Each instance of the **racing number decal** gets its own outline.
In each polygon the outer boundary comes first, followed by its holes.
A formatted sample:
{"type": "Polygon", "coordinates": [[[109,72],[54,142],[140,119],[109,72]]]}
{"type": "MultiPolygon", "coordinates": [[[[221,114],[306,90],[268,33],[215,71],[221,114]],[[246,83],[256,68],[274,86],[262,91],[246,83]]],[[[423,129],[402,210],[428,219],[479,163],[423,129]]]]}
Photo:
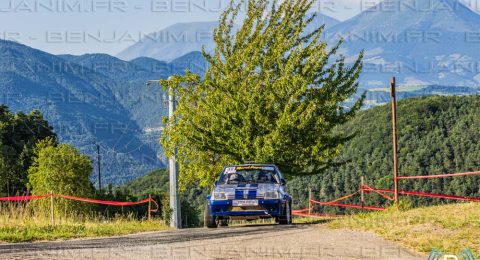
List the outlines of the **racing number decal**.
{"type": "Polygon", "coordinates": [[[235,173],[236,171],[235,167],[228,167],[225,169],[225,173],[228,174],[235,173]]]}

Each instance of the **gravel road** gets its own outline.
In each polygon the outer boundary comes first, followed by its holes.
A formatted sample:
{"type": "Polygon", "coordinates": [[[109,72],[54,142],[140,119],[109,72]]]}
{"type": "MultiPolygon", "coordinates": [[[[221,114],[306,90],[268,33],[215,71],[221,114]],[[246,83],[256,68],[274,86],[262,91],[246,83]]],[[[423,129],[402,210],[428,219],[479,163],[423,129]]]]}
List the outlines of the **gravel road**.
{"type": "Polygon", "coordinates": [[[106,259],[138,259],[142,260],[157,259],[403,259],[424,259],[421,255],[384,240],[370,233],[328,229],[321,225],[302,225],[298,224],[289,226],[271,225],[258,225],[212,229],[186,229],[175,231],[154,232],[109,238],[66,241],[13,244],[0,244],[0,259],[106,259]]]}

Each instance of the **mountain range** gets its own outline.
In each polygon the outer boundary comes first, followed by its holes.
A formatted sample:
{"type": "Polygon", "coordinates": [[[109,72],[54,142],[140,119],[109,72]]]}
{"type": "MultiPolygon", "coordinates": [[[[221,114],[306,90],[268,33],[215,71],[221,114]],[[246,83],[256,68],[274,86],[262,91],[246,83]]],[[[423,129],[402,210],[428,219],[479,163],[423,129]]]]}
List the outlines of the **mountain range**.
{"type": "MultiPolygon", "coordinates": [[[[385,86],[391,76],[396,75],[399,85],[414,86],[443,85],[447,86],[478,87],[480,83],[480,54],[478,50],[480,21],[480,15],[474,12],[457,0],[386,0],[343,22],[319,13],[307,30],[310,31],[322,24],[326,25],[324,36],[331,46],[341,38],[345,40],[339,52],[346,56],[348,61],[352,61],[361,50],[365,50],[364,69],[360,79],[360,88],[366,90],[385,86]]],[[[217,22],[203,22],[200,23],[177,24],[155,33],[121,52],[118,57],[128,60],[143,56],[164,60],[169,60],[194,50],[199,52],[204,45],[207,52],[214,49],[213,40],[205,35],[212,35],[217,22]],[[153,36],[160,36],[170,35],[171,41],[165,41],[165,37],[157,39],[153,36]],[[202,35],[207,37],[198,40],[194,35],[202,35]]]]}
{"type": "MultiPolygon", "coordinates": [[[[169,61],[192,52],[201,51],[203,46],[207,52],[213,51],[215,47],[213,39],[213,34],[214,30],[218,25],[217,21],[209,22],[178,23],[156,32],[149,34],[136,43],[122,51],[116,56],[124,60],[131,60],[140,57],[149,57],[161,60],[169,61]]],[[[329,16],[318,13],[306,30],[313,30],[324,24],[329,28],[339,23],[339,21],[329,16]]]]}
{"type": "Polygon", "coordinates": [[[439,85],[476,87],[480,85],[480,53],[478,49],[479,40],[480,16],[456,0],[437,0],[433,1],[403,0],[386,0],[350,19],[326,30],[326,37],[331,43],[340,37],[345,39],[341,52],[352,60],[361,50],[365,50],[364,69],[360,80],[362,88],[369,89],[384,86],[391,76],[396,75],[398,84],[411,86],[420,85],[439,85]]]}
{"type": "MultiPolygon", "coordinates": [[[[71,143],[83,152],[95,159],[95,144],[99,143],[102,148],[102,169],[105,183],[122,183],[165,165],[166,159],[158,142],[162,129],[160,118],[166,114],[165,93],[159,86],[146,86],[146,80],[164,79],[174,74],[182,74],[187,69],[202,75],[208,67],[200,51],[204,45],[206,51],[214,50],[214,45],[211,35],[218,22],[202,22],[176,24],[149,36],[123,51],[116,57],[105,54],[65,55],[53,55],[15,42],[0,40],[0,103],[9,106],[12,111],[28,111],[39,108],[59,136],[61,142],[71,143]]],[[[480,93],[480,54],[478,50],[480,21],[480,16],[454,0],[423,1],[405,0],[387,0],[344,22],[320,14],[307,30],[326,24],[325,39],[332,45],[341,35],[346,39],[340,51],[350,62],[361,50],[365,50],[365,64],[360,80],[360,93],[367,90],[366,109],[390,101],[389,90],[386,86],[390,77],[395,75],[400,84],[398,98],[431,95],[468,95],[480,93]],[[428,8],[425,2],[438,3],[428,8]]]]}
{"type": "Polygon", "coordinates": [[[54,128],[59,137],[60,142],[71,143],[81,151],[96,159],[96,143],[101,145],[101,165],[105,183],[121,183],[157,168],[164,166],[166,160],[158,143],[161,132],[161,117],[165,115],[164,92],[160,86],[146,86],[146,81],[165,78],[173,74],[181,74],[187,69],[200,73],[205,67],[203,59],[197,64],[197,59],[200,53],[190,53],[169,63],[144,57],[127,62],[105,54],[88,54],[79,56],[67,55],[53,55],[15,42],[0,40],[0,103],[6,105],[13,111],[30,111],[38,108],[54,128]]]}
{"type": "Polygon", "coordinates": [[[136,43],[122,51],[116,56],[124,60],[130,60],[141,57],[150,57],[160,60],[169,61],[194,51],[201,51],[203,46],[205,46],[206,51],[212,51],[214,48],[213,34],[214,28],[218,26],[218,22],[194,22],[190,23],[178,23],[157,32],[154,32],[148,35],[136,43]]]}

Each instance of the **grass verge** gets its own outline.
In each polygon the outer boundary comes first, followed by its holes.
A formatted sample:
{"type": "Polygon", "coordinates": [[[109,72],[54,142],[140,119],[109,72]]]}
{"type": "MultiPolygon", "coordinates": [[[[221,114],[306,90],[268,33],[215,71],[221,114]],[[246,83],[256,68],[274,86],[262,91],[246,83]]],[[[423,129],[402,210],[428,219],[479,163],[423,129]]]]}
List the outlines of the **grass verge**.
{"type": "Polygon", "coordinates": [[[23,223],[16,225],[0,226],[0,241],[7,242],[26,242],[52,240],[60,240],[76,238],[99,237],[122,235],[142,232],[167,230],[170,228],[157,221],[143,221],[128,219],[117,219],[106,221],[86,221],[82,223],[66,222],[53,226],[42,222],[38,223],[33,222],[23,223]]]}
{"type": "Polygon", "coordinates": [[[0,204],[0,242],[11,242],[9,243],[40,241],[53,240],[62,240],[75,238],[102,237],[120,235],[151,231],[159,231],[171,229],[157,220],[148,221],[146,220],[139,220],[132,215],[107,218],[101,215],[85,216],[81,214],[76,214],[72,212],[56,215],[55,222],[53,226],[49,214],[40,214],[29,209],[23,204],[0,204]]]}
{"type": "Polygon", "coordinates": [[[480,258],[480,203],[460,203],[446,205],[418,208],[401,211],[392,209],[382,212],[377,212],[354,215],[350,217],[341,218],[328,223],[327,227],[339,229],[343,228],[352,230],[371,231],[389,240],[397,242],[416,251],[428,254],[434,247],[448,254],[459,254],[468,247],[472,251],[476,258],[480,258]]]}

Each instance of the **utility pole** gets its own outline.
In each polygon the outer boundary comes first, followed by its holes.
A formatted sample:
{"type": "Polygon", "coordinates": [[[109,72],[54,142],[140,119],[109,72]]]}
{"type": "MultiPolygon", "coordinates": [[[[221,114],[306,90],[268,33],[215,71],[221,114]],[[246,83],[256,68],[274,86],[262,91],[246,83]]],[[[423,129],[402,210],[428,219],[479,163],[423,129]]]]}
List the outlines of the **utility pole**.
{"type": "MultiPolygon", "coordinates": [[[[169,159],[169,167],[170,189],[170,207],[172,210],[171,223],[171,227],[179,229],[181,228],[181,212],[180,203],[178,197],[178,164],[176,160],[177,148],[175,148],[174,153],[169,159]]],[[[168,98],[169,108],[168,112],[170,120],[174,120],[174,113],[176,109],[176,103],[175,96],[172,89],[168,89],[168,98]]]]}
{"type": "MultiPolygon", "coordinates": [[[[177,229],[181,229],[181,211],[180,204],[178,196],[178,170],[179,166],[176,160],[177,151],[176,147],[173,154],[169,159],[169,170],[170,202],[170,209],[172,210],[171,217],[170,226],[177,229]]],[[[170,120],[174,120],[174,113],[176,109],[176,100],[173,89],[169,88],[168,91],[168,115],[170,120]]],[[[153,83],[159,83],[159,80],[149,80],[145,85],[149,86],[153,83]]]]}
{"type": "Polygon", "coordinates": [[[102,188],[101,183],[101,168],[100,163],[101,165],[100,158],[101,160],[100,155],[100,146],[97,142],[96,146],[97,152],[97,161],[98,177],[98,184],[99,192],[100,192],[102,188]]]}
{"type": "Polygon", "coordinates": [[[396,123],[397,119],[396,112],[396,81],[395,77],[393,77],[390,83],[391,90],[392,112],[392,127],[393,149],[393,169],[394,177],[393,175],[394,185],[394,204],[397,205],[398,203],[398,171],[397,150],[397,142],[396,123]]]}

